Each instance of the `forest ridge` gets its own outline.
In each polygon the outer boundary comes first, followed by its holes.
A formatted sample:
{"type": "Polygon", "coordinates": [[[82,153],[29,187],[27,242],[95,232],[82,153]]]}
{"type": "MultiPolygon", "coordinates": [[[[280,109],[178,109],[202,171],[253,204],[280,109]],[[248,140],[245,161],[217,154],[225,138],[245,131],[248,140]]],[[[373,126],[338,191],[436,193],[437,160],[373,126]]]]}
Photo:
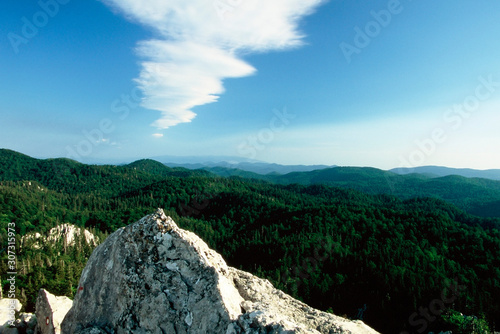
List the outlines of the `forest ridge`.
{"type": "MultiPolygon", "coordinates": [[[[151,160],[143,160],[124,166],[90,166],[66,159],[39,160],[8,150],[0,150],[0,233],[2,250],[6,244],[6,225],[15,221],[18,236],[20,272],[17,285],[24,303],[32,310],[38,289],[43,287],[56,294],[73,295],[82,269],[92,249],[82,241],[70,249],[63,249],[61,244],[48,244],[40,250],[24,246],[22,236],[35,232],[45,233],[57,224],[70,223],[92,230],[102,241],[108,233],[131,223],[161,207],[182,227],[195,232],[213,248],[222,254],[229,264],[269,279],[277,287],[315,307],[354,319],[360,318],[380,332],[391,333],[451,330],[455,333],[467,333],[472,326],[494,329],[500,316],[500,227],[498,215],[484,214],[487,218],[474,215],[478,203],[496,203],[500,187],[497,181],[451,177],[429,179],[424,176],[390,175],[394,191],[382,194],[382,179],[388,182],[384,171],[369,169],[329,169],[285,176],[287,181],[249,179],[234,175],[218,176],[213,171],[170,168],[151,160]],[[431,318],[427,318],[418,312],[454,288],[455,292],[431,318]],[[442,191],[434,196],[429,190],[442,191]]],[[[6,254],[1,252],[1,271],[5,272],[6,254]]]]}

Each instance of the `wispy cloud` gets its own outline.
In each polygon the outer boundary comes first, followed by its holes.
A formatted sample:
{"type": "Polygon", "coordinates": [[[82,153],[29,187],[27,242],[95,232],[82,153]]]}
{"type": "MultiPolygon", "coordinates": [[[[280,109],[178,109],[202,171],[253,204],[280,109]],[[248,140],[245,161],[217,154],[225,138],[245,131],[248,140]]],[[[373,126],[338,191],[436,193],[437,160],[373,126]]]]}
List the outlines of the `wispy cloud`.
{"type": "Polygon", "coordinates": [[[275,50],[284,50],[300,46],[304,37],[298,30],[298,23],[302,17],[311,13],[323,0],[241,0],[237,1],[217,0],[147,0],[143,1],[131,0],[101,0],[111,7],[120,11],[129,19],[140,23],[155,30],[158,35],[155,39],[140,42],[136,50],[143,61],[140,76],[136,80],[145,95],[141,105],[146,108],[161,111],[162,117],[152,124],[161,129],[190,121],[197,115],[191,110],[193,107],[215,102],[224,91],[222,81],[226,78],[234,78],[252,75],[256,70],[240,58],[243,54],[268,52],[275,50]]]}

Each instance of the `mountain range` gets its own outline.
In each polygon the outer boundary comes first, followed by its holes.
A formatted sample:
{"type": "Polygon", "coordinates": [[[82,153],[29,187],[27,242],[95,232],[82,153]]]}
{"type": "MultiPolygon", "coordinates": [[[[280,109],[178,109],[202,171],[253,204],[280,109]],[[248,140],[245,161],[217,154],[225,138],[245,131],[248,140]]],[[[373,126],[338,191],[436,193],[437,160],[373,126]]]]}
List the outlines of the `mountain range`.
{"type": "MultiPolygon", "coordinates": [[[[500,217],[500,181],[495,179],[495,170],[486,171],[466,169],[468,170],[440,167],[428,167],[416,168],[423,173],[406,173],[401,170],[386,171],[368,167],[330,167],[320,166],[320,170],[312,166],[285,166],[270,164],[268,168],[261,164],[256,169],[254,164],[243,163],[235,165],[197,165],[198,171],[203,170],[225,177],[237,177],[260,180],[283,185],[295,184],[308,185],[318,184],[337,187],[353,189],[375,195],[381,194],[392,195],[404,199],[420,197],[431,197],[444,200],[472,214],[484,217],[500,217]],[[480,175],[491,176],[483,178],[462,175],[480,175]],[[296,171],[280,174],[279,170],[286,171],[286,169],[296,171]],[[257,172],[274,170],[265,174],[257,172]]],[[[182,165],[187,168],[194,166],[182,165]]]]}
{"type": "Polygon", "coordinates": [[[416,173],[421,174],[425,174],[429,176],[436,177],[455,175],[461,176],[469,178],[482,178],[496,180],[500,180],[500,169],[494,169],[482,170],[463,168],[453,168],[438,166],[421,166],[423,167],[407,168],[396,168],[389,170],[392,172],[403,175],[416,173]]]}
{"type": "MultiPolygon", "coordinates": [[[[285,165],[245,159],[234,157],[215,156],[199,157],[176,157],[164,156],[151,158],[151,160],[156,160],[170,167],[181,167],[189,169],[209,169],[219,167],[230,169],[237,169],[262,175],[273,174],[285,174],[293,172],[307,172],[322,169],[340,167],[336,165],[285,165]]],[[[483,170],[464,168],[453,168],[441,166],[422,166],[412,168],[400,167],[387,170],[390,172],[401,175],[416,174],[423,174],[429,177],[440,177],[453,175],[462,176],[468,178],[482,178],[494,180],[500,180],[500,169],[493,169],[483,170]]]]}
{"type": "MultiPolygon", "coordinates": [[[[471,214],[483,217],[500,217],[500,181],[495,178],[500,177],[500,170],[488,170],[458,169],[432,166],[418,167],[413,170],[405,169],[394,169],[389,171],[368,167],[346,167],[318,165],[288,165],[271,164],[253,161],[211,162],[198,162],[210,157],[198,158],[193,157],[190,163],[166,163],[151,159],[142,159],[122,166],[159,176],[184,177],[196,175],[201,176],[216,175],[224,177],[238,177],[263,181],[275,184],[288,185],[292,184],[309,185],[324,185],[357,190],[369,194],[378,195],[382,194],[395,196],[402,199],[407,199],[421,197],[430,197],[444,200],[471,214]],[[483,174],[484,178],[476,177],[483,174]]],[[[45,160],[35,159],[11,150],[0,149],[0,162],[7,171],[3,173],[16,174],[16,165],[23,164],[35,165],[44,161],[57,166],[61,163],[70,167],[81,163],[67,159],[51,159],[45,160]]],[[[33,170],[26,175],[26,171],[22,172],[24,177],[30,177],[34,179],[35,175],[29,176],[33,170]]],[[[226,157],[211,157],[215,161],[226,157]]],[[[112,166],[103,166],[113,172],[112,166]]],[[[159,157],[161,161],[170,157],[159,157]]]]}
{"type": "MultiPolygon", "coordinates": [[[[232,266],[270,280],[276,287],[316,308],[364,321],[381,333],[452,331],[459,334],[466,334],[481,321],[489,323],[493,331],[500,312],[498,297],[500,290],[500,221],[498,211],[500,196],[500,181],[456,176],[437,177],[425,174],[402,175],[373,168],[333,167],[307,171],[264,175],[238,169],[219,167],[192,170],[180,167],[169,167],[158,161],[145,159],[124,165],[87,165],[68,159],[37,159],[9,150],[0,150],[0,271],[7,272],[7,227],[14,223],[19,236],[31,233],[44,234],[60,224],[69,223],[88,229],[102,241],[109,234],[130,224],[160,207],[182,227],[199,235],[232,266]],[[411,317],[418,307],[438,298],[450,285],[464,287],[442,315],[423,326],[421,317],[411,317]]],[[[58,295],[73,296],[81,290],[77,281],[93,247],[83,242],[77,248],[66,251],[62,239],[53,243],[44,243],[41,249],[22,247],[17,254],[18,263],[24,264],[16,280],[21,301],[28,311],[34,307],[38,291],[43,287],[58,295]]],[[[83,291],[92,291],[87,285],[83,291]]]]}

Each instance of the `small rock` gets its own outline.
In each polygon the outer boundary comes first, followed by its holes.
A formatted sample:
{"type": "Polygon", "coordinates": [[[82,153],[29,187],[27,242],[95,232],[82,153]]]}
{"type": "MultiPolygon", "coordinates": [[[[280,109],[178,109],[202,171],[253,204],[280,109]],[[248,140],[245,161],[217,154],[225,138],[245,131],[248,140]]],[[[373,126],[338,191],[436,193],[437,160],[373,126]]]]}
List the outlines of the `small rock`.
{"type": "Polygon", "coordinates": [[[37,321],[36,332],[43,334],[56,334],[61,333],[61,324],[66,314],[72,306],[72,300],[65,296],[59,297],[54,296],[44,289],[40,289],[36,303],[36,317],[37,321]]]}

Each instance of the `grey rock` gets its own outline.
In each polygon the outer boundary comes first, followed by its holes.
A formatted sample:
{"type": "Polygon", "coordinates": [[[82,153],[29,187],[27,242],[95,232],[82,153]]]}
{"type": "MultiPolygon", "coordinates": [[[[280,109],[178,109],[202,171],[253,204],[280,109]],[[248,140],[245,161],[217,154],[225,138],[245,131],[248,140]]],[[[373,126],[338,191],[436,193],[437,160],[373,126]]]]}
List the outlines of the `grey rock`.
{"type": "Polygon", "coordinates": [[[17,328],[15,327],[8,327],[4,328],[1,332],[3,334],[19,334],[19,332],[17,328]]]}
{"type": "Polygon", "coordinates": [[[271,327],[274,333],[347,333],[372,334],[377,332],[359,320],[353,321],[328,313],[317,310],[277,289],[268,281],[257,277],[251,274],[234,268],[230,268],[231,276],[238,291],[245,300],[242,304],[242,309],[246,312],[240,316],[238,322],[242,328],[250,327],[259,328],[260,331],[253,331],[245,330],[244,333],[266,333],[271,327]]]}
{"type": "Polygon", "coordinates": [[[85,242],[90,245],[95,247],[99,243],[99,239],[89,231],[71,224],[66,223],[57,226],[49,230],[47,234],[43,235],[37,232],[28,234],[22,237],[22,244],[27,243],[34,249],[38,249],[42,248],[44,244],[55,242],[63,239],[65,247],[73,247],[78,239],[83,235],[85,242]]]}
{"type": "Polygon", "coordinates": [[[77,333],[87,328],[97,327],[113,333],[224,333],[230,320],[236,320],[241,311],[240,304],[243,300],[228,277],[229,270],[221,256],[212,250],[193,233],[179,229],[172,220],[159,211],[125,228],[120,229],[108,237],[106,241],[95,249],[82,273],[73,306],[64,320],[62,329],[64,333],[77,333]]]}
{"type": "Polygon", "coordinates": [[[91,327],[93,328],[88,328],[81,331],[80,333],[83,334],[107,334],[107,332],[101,329],[96,327],[91,327]]]}
{"type": "Polygon", "coordinates": [[[36,303],[36,314],[37,323],[35,333],[46,334],[56,334],[61,333],[61,323],[72,305],[72,301],[68,297],[62,296],[63,297],[54,296],[44,289],[40,289],[36,303]]]}
{"type": "Polygon", "coordinates": [[[20,334],[33,334],[35,330],[37,323],[36,317],[35,314],[31,313],[20,313],[18,318],[15,322],[15,326],[18,330],[20,334]]]}
{"type": "Polygon", "coordinates": [[[147,216],[135,223],[117,231],[95,249],[82,273],[73,305],[62,323],[62,333],[94,334],[151,333],[220,333],[224,334],[261,333],[349,333],[376,334],[374,330],[359,321],[352,321],[316,310],[274,288],[270,282],[228,266],[219,254],[212,250],[195,234],[178,228],[170,217],[166,217],[161,209],[154,214],[147,216]]]}

